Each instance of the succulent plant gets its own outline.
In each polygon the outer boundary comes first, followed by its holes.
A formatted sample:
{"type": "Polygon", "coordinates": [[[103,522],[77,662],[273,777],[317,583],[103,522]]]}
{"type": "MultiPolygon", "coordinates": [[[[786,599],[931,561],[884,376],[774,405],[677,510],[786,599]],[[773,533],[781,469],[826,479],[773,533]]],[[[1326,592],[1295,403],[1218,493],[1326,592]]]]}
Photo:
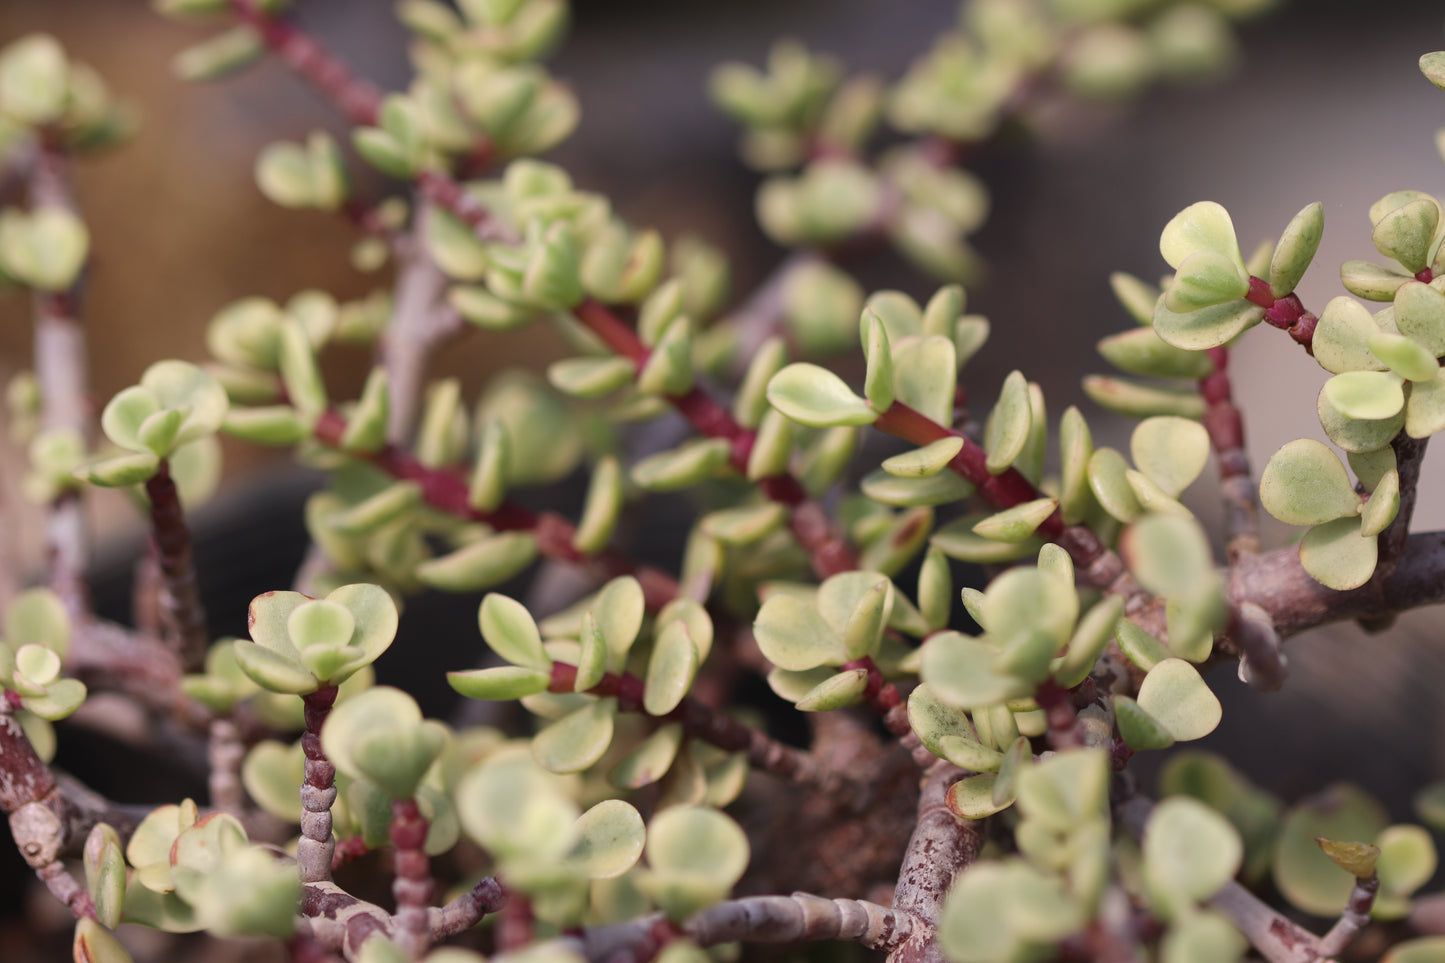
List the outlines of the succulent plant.
{"type": "MultiPolygon", "coordinates": [[[[698,237],[668,238],[540,155],[569,137],[588,98],[543,65],[570,16],[565,0],[402,0],[414,74],[402,91],[378,92],[302,29],[281,0],[158,0],[160,13],[222,26],[175,59],[182,78],[215,80],[273,52],[342,110],[346,129],[264,147],[252,168],[261,194],[278,205],[347,216],[360,229],[353,264],[396,276],[356,302],[308,289],[282,301],[246,296],[218,309],[204,331],[210,362],[158,361],[90,418],[79,310],[91,232],[60,171],[128,128],[100,81],[43,34],[0,49],[0,164],[24,197],[0,211],[0,281],[33,296],[38,367],[6,388],[12,439],[28,448],[22,494],[46,520],[45,587],[18,591],[21,570],[0,559],[0,803],[25,863],[73,915],[75,959],[126,963],[129,925],[269,940],[296,958],[392,963],[698,962],[734,943],[848,940],[905,960],[1000,963],[1061,958],[1308,963],[1358,949],[1401,963],[1440,958],[1440,896],[1419,895],[1436,871],[1445,782],[1422,788],[1414,825],[1346,782],[1287,803],[1216,755],[1175,745],[1211,737],[1225,716],[1213,667],[1230,660],[1257,690],[1285,683],[1284,638],[1333,620],[1369,623],[1442,599],[1439,533],[1409,534],[1426,440],[1445,427],[1445,208],[1429,193],[1393,190],[1368,210],[1372,243],[1389,264],[1347,262],[1341,295],[1313,314],[1296,292],[1320,250],[1325,204],[1311,202],[1248,256],[1224,205],[1200,200],[1167,221],[1157,247],[1170,272],[1157,286],[1121,271],[1110,282],[1131,326],[1097,345],[1119,374],[1085,379],[1089,400],[1137,422],[1125,437],[1073,405],[1051,418],[1045,387],[1019,367],[973,396],[992,323],[968,308],[991,202],[969,152],[1030,121],[1033,98],[1122,99],[1156,80],[1208,77],[1234,57],[1232,22],[1263,11],[1269,0],[976,0],[895,80],[849,74],[842,60],[786,40],[761,65],[725,64],[711,76],[712,98],[741,128],[741,158],[762,173],[754,211],[766,236],[792,252],[753,296],[737,299],[726,254],[698,237]],[[245,638],[212,637],[186,516],[221,479],[219,434],[286,449],[321,477],[303,512],[311,550],[295,585],[253,599],[245,638]],[[206,759],[208,800],[122,806],[51,770],[59,718],[104,727],[120,702],[206,759]],[[1283,330],[1325,369],[1316,404],[1324,437],[1289,440],[1253,474],[1228,366],[1261,324],[1283,330]],[[134,629],[98,617],[88,594],[85,512],[92,485],[131,489],[149,528],[134,629]],[[462,702],[444,722],[431,694],[398,689],[391,659],[418,659],[400,603],[427,590],[476,598],[477,624],[447,625],[447,681],[462,702]],[[427,364],[450,340],[550,324],[563,353],[541,371],[427,379],[427,364]],[[631,550],[631,529],[662,503],[693,506],[667,562],[631,550]],[[870,292],[853,256],[891,247],[935,287],[870,292]],[[1224,503],[1221,557],[1196,485],[1213,462],[1224,503]],[[375,351],[377,365],[347,388],[331,361],[345,345],[375,351]],[[1306,531],[1297,545],[1266,549],[1256,506],[1306,531]],[[1137,754],[1156,754],[1157,803],[1138,779],[1137,754]],[[586,475],[569,508],[549,486],[586,475]],[[399,196],[372,199],[378,176],[400,183],[399,196]],[[1302,917],[1340,918],[1317,937],[1302,917]]],[[[1445,89],[1445,52],[1420,59],[1425,78],[1445,89]]]]}

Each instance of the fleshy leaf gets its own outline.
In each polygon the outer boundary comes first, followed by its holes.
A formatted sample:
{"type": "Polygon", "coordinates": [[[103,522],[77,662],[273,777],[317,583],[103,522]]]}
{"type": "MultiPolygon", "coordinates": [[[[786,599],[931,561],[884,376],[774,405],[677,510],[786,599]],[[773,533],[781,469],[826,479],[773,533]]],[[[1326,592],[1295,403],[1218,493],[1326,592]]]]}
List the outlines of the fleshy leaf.
{"type": "Polygon", "coordinates": [[[1315,202],[1302,209],[1285,228],[1275,249],[1270,265],[1268,278],[1272,295],[1278,298],[1293,292],[1315,255],[1323,233],[1324,219],[1322,203],[1315,202]]]}
{"type": "Polygon", "coordinates": [[[622,875],[635,864],[643,852],[646,833],[644,822],[635,807],[621,800],[609,799],[598,803],[579,817],[575,831],[578,841],[568,858],[580,865],[589,878],[595,879],[612,878],[622,875]]]}
{"type": "Polygon", "coordinates": [[[762,606],[755,621],[754,630],[758,645],[767,659],[780,668],[792,671],[801,671],[821,665],[839,665],[847,660],[842,640],[810,603],[788,595],[777,594],[769,597],[762,606]]]}
{"type": "Polygon", "coordinates": [[[963,437],[949,436],[938,440],[918,449],[888,458],[881,465],[882,469],[890,475],[902,478],[925,478],[933,476],[942,471],[953,458],[963,449],[964,441],[963,437]]]}
{"type": "Polygon", "coordinates": [[[510,663],[543,671],[550,670],[551,660],[543,650],[539,632],[535,622],[524,605],[506,596],[491,593],[484,598],[478,614],[481,633],[493,651],[510,663]]]}
{"type": "Polygon", "coordinates": [[[1166,343],[1185,350],[1198,351],[1226,345],[1240,334],[1263,319],[1265,309],[1243,300],[1229,301],[1182,313],[1171,311],[1162,299],[1154,311],[1153,329],[1166,343]]]}
{"type": "Polygon", "coordinates": [[[1192,904],[1208,900],[1233,878],[1242,863],[1243,845],[1238,833],[1224,816],[1195,799],[1185,796],[1172,796],[1159,803],[1151,814],[1142,842],[1144,880],[1153,901],[1171,915],[1192,908],[1192,904]]]}
{"type": "Polygon", "coordinates": [[[1222,205],[1211,201],[1201,201],[1187,207],[1168,222],[1162,232],[1160,239],[1160,252],[1169,265],[1177,269],[1190,256],[1201,251],[1209,251],[1239,260],[1239,250],[1235,232],[1229,213],[1222,205]]]}
{"type": "Polygon", "coordinates": [[[1136,427],[1131,437],[1130,450],[1135,466],[1171,497],[1176,498],[1197,478],[1207,462],[1210,451],[1208,432],[1199,422],[1177,417],[1155,417],[1144,420],[1136,427]]]}
{"type": "Polygon", "coordinates": [[[827,369],[812,364],[800,363],[787,366],[774,377],[768,387],[768,399],[775,407],[792,420],[814,427],[850,426],[870,424],[879,416],[865,399],[856,396],[840,377],[827,369]]]}
{"type": "Polygon", "coordinates": [[[1031,421],[1031,408],[1027,382],[1021,372],[1015,370],[1006,377],[998,400],[989,415],[985,429],[984,447],[987,453],[986,467],[991,474],[997,475],[1009,468],[1022,452],[1028,440],[1031,421]]]}
{"type": "Polygon", "coordinates": [[[645,679],[643,702],[645,710],[651,715],[662,716],[670,712],[681,702],[691,685],[699,666],[699,654],[688,632],[686,622],[676,620],[665,627],[658,635],[654,643],[645,679]]]}
{"type": "Polygon", "coordinates": [[[1260,479],[1260,502],[1271,515],[1288,524],[1315,525],[1356,514],[1359,509],[1359,499],[1339,458],[1326,445],[1311,439],[1297,439],[1286,444],[1270,458],[1260,479]]]}
{"type": "Polygon", "coordinates": [[[612,740],[616,710],[616,699],[605,698],[595,700],[563,717],[538,733],[532,740],[533,757],[545,768],[556,773],[578,772],[596,763],[606,751],[612,740]]]}
{"type": "Polygon", "coordinates": [[[1374,572],[1378,557],[1377,536],[1363,536],[1361,517],[1346,517],[1318,525],[1306,533],[1300,544],[1300,564],[1310,576],[1325,586],[1341,591],[1357,588],[1369,581],[1374,572]]]}
{"type": "Polygon", "coordinates": [[[1159,663],[1149,671],[1139,689],[1138,704],[1156,719],[1179,741],[1199,739],[1213,731],[1220,721],[1222,711],[1219,701],[1192,665],[1180,659],[1170,658],[1159,663]]]}

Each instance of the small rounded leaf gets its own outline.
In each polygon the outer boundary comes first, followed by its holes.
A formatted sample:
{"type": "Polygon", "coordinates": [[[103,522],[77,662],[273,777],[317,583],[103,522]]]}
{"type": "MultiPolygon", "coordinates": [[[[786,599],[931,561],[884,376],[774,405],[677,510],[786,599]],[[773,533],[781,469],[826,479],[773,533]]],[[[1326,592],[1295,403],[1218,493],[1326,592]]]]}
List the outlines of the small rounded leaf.
{"type": "Polygon", "coordinates": [[[1380,855],[1380,848],[1370,843],[1331,840],[1324,837],[1317,837],[1316,842],[1324,853],[1338,866],[1358,879],[1371,878],[1375,873],[1375,868],[1380,855]]]}
{"type": "Polygon", "coordinates": [[[1160,251],[1166,262],[1176,269],[1190,256],[1203,250],[1239,259],[1238,243],[1230,215],[1222,205],[1211,201],[1201,201],[1191,205],[1172,218],[1161,232],[1160,251]]]}
{"type": "Polygon", "coordinates": [[[683,621],[673,621],[661,631],[654,642],[645,678],[643,705],[649,715],[664,716],[678,706],[689,689],[697,672],[700,660],[698,652],[683,621]]]}
{"type": "Polygon", "coordinates": [[[1150,669],[1139,689],[1138,702],[1142,708],[1161,723],[1179,742],[1199,739],[1213,731],[1222,717],[1222,709],[1218,699],[1191,664],[1180,659],[1170,658],[1162,661],[1150,669]]]}
{"type": "Polygon", "coordinates": [[[1357,588],[1365,584],[1373,574],[1378,558],[1378,536],[1365,536],[1362,532],[1362,519],[1358,517],[1346,517],[1318,525],[1305,534],[1299,547],[1301,565],[1310,576],[1325,586],[1341,591],[1357,588]]]}
{"type": "Polygon", "coordinates": [[[568,860],[578,863],[590,879],[614,878],[624,873],[634,865],[642,854],[646,835],[646,829],[641,816],[634,806],[621,800],[612,799],[600,802],[580,816],[575,827],[578,841],[568,860]]]}
{"type": "Polygon", "coordinates": [[[1316,525],[1357,514],[1359,507],[1359,498],[1340,459],[1326,445],[1311,439],[1297,439],[1286,444],[1270,458],[1260,479],[1260,501],[1271,515],[1288,524],[1301,525],[1316,525]]]}
{"type": "Polygon", "coordinates": [[[1293,292],[1315,255],[1323,233],[1324,219],[1322,203],[1315,202],[1302,209],[1289,223],[1282,234],[1272,257],[1268,276],[1271,292],[1277,299],[1293,292]]]}
{"type": "Polygon", "coordinates": [[[1145,882],[1150,891],[1167,901],[1169,912],[1181,909],[1180,903],[1191,904],[1207,900],[1233,878],[1242,863],[1243,845],[1238,833],[1224,816],[1195,799],[1185,796],[1172,796],[1159,803],[1154,810],[1146,827],[1142,844],[1145,882]]]}
{"type": "Polygon", "coordinates": [[[1015,370],[1006,377],[998,400],[989,415],[985,428],[984,447],[987,454],[986,466],[990,474],[1000,474],[1009,468],[1022,452],[1028,440],[1032,415],[1027,381],[1020,371],[1015,370]]]}
{"type": "Polygon", "coordinates": [[[882,462],[881,468],[890,475],[901,478],[927,478],[935,475],[944,469],[948,464],[964,447],[964,439],[960,436],[949,436],[938,440],[918,449],[888,458],[882,462]]]}
{"type": "Polygon", "coordinates": [[[1341,869],[1320,847],[1316,840],[1321,837],[1333,840],[1368,842],[1375,840],[1386,826],[1386,813],[1377,802],[1355,787],[1338,784],[1296,806],[1286,816],[1279,830],[1273,866],[1273,883],[1289,902],[1301,910],[1319,916],[1334,916],[1342,910],[1354,884],[1351,874],[1341,869]]]}
{"type": "Polygon", "coordinates": [[[821,682],[802,696],[795,704],[800,711],[813,712],[824,712],[855,705],[862,701],[868,680],[868,672],[864,669],[854,669],[836,674],[821,682]]]}
{"type": "Polygon", "coordinates": [[[767,395],[772,405],[792,420],[813,427],[855,426],[874,423],[878,414],[865,399],[857,396],[837,374],[816,365],[800,363],[787,366],[770,380],[767,395]]]}
{"type": "Polygon", "coordinates": [[[1018,505],[985,518],[973,526],[973,531],[979,535],[994,541],[1013,543],[1021,542],[1031,537],[1042,523],[1053,515],[1059,504],[1056,499],[1042,498],[1018,505]]]}
{"type": "Polygon", "coordinates": [[[545,671],[550,668],[551,660],[544,651],[535,621],[524,605],[506,596],[491,593],[484,598],[478,614],[481,633],[493,651],[510,663],[545,671]]]}
{"type": "Polygon", "coordinates": [[[549,673],[521,666],[499,666],[477,670],[448,672],[448,682],[455,691],[469,698],[496,701],[512,700],[547,691],[551,677],[549,673]]]}
{"type": "Polygon", "coordinates": [[[841,639],[810,603],[789,595],[774,594],[765,601],[754,623],[754,631],[759,647],[767,659],[780,668],[791,671],[802,671],[822,665],[840,665],[848,659],[841,639]]]}
{"type": "Polygon", "coordinates": [[[1210,451],[1208,432],[1200,423],[1185,418],[1162,416],[1145,419],[1136,427],[1131,437],[1130,450],[1135,466],[1172,498],[1177,498],[1198,476],[1207,462],[1210,451]]]}
{"type": "Polygon", "coordinates": [[[1379,479],[1361,513],[1361,536],[1368,537],[1380,534],[1394,521],[1400,506],[1399,472],[1392,468],[1379,479]]]}
{"type": "Polygon", "coordinates": [[[1338,374],[1349,371],[1380,370],[1385,366],[1370,350],[1370,339],[1381,332],[1380,326],[1365,307],[1351,297],[1339,296],[1328,302],[1318,321],[1311,343],[1316,361],[1328,371],[1338,374]]]}
{"type": "Polygon", "coordinates": [[[725,889],[731,888],[747,867],[750,853],[747,838],[736,822],[721,812],[708,807],[671,807],[656,815],[650,823],[645,851],[650,866],[655,872],[702,875],[717,882],[725,889]]]}
{"type": "Polygon", "coordinates": [[[1154,312],[1153,329],[1166,343],[1185,350],[1198,351],[1226,345],[1236,337],[1263,319],[1265,309],[1241,299],[1221,303],[1185,312],[1174,312],[1162,298],[1154,312]]]}
{"type": "Polygon", "coordinates": [[[587,768],[599,760],[611,744],[617,707],[614,698],[592,700],[581,708],[573,711],[537,734],[532,741],[533,756],[544,768],[557,773],[577,772],[587,768]]]}

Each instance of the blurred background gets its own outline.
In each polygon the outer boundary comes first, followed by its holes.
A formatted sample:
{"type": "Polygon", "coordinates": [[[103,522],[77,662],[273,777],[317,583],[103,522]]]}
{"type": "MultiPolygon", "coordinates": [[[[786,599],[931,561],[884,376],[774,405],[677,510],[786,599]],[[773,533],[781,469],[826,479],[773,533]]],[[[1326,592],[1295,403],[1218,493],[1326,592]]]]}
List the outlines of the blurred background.
{"type": "MultiPolygon", "coordinates": [[[[1298,293],[1315,313],[1342,290],[1335,269],[1347,258],[1375,259],[1366,212],[1371,201],[1399,187],[1445,192],[1445,170],[1432,139],[1445,122],[1445,95],[1420,77],[1417,57],[1445,45],[1445,14],[1437,0],[1297,0],[1242,28],[1239,62],[1227,79],[1201,87],[1159,87],[1124,107],[1072,106],[1047,110],[1028,136],[1013,136],[980,154],[975,168],[992,191],[994,215],[974,240],[987,261],[987,278],[969,290],[970,308],[990,316],[995,336],[966,373],[970,395],[984,405],[1014,366],[1045,386],[1052,415],[1080,403],[1107,443],[1123,444],[1129,427],[1089,406],[1078,386],[1080,375],[1107,370],[1092,348],[1097,339],[1132,323],[1108,293],[1108,273],[1124,269],[1150,280],[1167,270],[1156,249],[1159,230],[1174,213],[1198,199],[1218,200],[1231,211],[1244,250],[1277,233],[1307,202],[1323,201],[1327,228],[1316,263],[1298,293]]],[[[37,29],[58,36],[73,58],[92,64],[137,110],[141,126],[133,141],[77,170],[78,193],[93,237],[94,260],[83,311],[90,336],[92,385],[101,403],[159,357],[202,358],[204,325],[218,308],[248,294],[282,300],[309,286],[356,298],[388,280],[355,272],[346,260],[353,229],[338,217],[279,209],[261,197],[250,173],[256,153],[272,139],[299,140],[316,127],[344,131],[332,109],[275,62],[212,85],[184,85],[171,78],[170,57],[207,31],[165,21],[136,0],[0,0],[0,45],[37,29]]],[[[623,216],[671,237],[693,230],[733,257],[735,300],[742,300],[783,255],[753,224],[755,177],[736,162],[736,128],[707,102],[706,77],[722,59],[761,61],[774,38],[791,35],[857,69],[895,78],[957,14],[956,0],[689,0],[577,0],[572,35],[551,64],[579,95],[584,115],[576,135],[552,155],[583,188],[607,193],[623,216]]],[[[1262,697],[1223,677],[1214,679],[1229,704],[1215,743],[1255,777],[1291,798],[1338,777],[1360,781],[1406,817],[1410,790],[1445,772],[1445,714],[1437,695],[1445,664],[1438,611],[1406,617],[1394,634],[1370,638],[1346,627],[1291,644],[1292,675],[1283,693],[1262,697]],[[1288,766],[1278,756],[1275,732],[1291,747],[1288,766]]],[[[301,497],[314,482],[267,454],[228,444],[227,488],[198,518],[201,576],[217,631],[240,631],[246,602],[256,592],[287,584],[302,549],[301,497]]],[[[1289,438],[1320,436],[1313,401],[1325,374],[1282,333],[1264,327],[1249,334],[1231,364],[1256,470],[1289,438]]],[[[402,88],[409,77],[402,34],[384,0],[301,0],[298,20],[382,89],[402,88]]],[[[537,325],[525,333],[468,337],[436,364],[434,374],[460,375],[473,390],[502,364],[544,365],[559,346],[537,325]]],[[[133,512],[113,498],[98,511],[105,538],[101,601],[123,616],[128,568],[141,543],[133,512]]],[[[15,295],[0,300],[0,376],[29,365],[29,304],[15,295]]],[[[1416,528],[1445,527],[1445,454],[1438,446],[1427,463],[1416,528]]],[[[925,298],[934,285],[886,260],[864,277],[869,288],[895,284],[925,298]]],[[[357,354],[336,367],[337,395],[357,388],[368,358],[357,354]]],[[[1205,516],[1215,511],[1207,475],[1190,502],[1205,516]]],[[[362,176],[361,195],[379,196],[397,185],[362,176]]],[[[1267,537],[1280,545],[1290,532],[1265,519],[1267,537]]]]}

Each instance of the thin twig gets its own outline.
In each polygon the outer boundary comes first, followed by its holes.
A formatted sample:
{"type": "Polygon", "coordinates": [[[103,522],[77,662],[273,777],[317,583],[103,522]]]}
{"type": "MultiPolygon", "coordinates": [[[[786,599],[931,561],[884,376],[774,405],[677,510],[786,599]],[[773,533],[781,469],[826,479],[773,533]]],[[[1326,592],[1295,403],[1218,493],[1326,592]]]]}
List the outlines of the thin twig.
{"type": "MultiPolygon", "coordinates": [[[[460,518],[483,522],[500,531],[530,530],[536,532],[538,550],[541,555],[587,568],[602,580],[624,575],[635,575],[642,586],[648,608],[655,611],[679,594],[676,578],[657,567],[638,564],[615,550],[606,550],[589,556],[575,546],[576,527],[562,516],[552,512],[536,513],[519,504],[506,502],[489,513],[472,508],[469,502],[469,485],[466,476],[458,470],[428,468],[401,447],[390,445],[375,453],[352,453],[353,457],[367,461],[399,480],[415,481],[421,486],[423,499],[427,504],[460,518]]],[[[316,439],[326,445],[339,448],[347,427],[345,419],[335,409],[327,409],[313,428],[316,439]]]]}
{"type": "Polygon", "coordinates": [[[178,490],[170,474],[168,462],[162,458],[155,474],[146,481],[145,487],[149,500],[150,534],[162,579],[160,598],[167,638],[180,655],[182,666],[191,671],[197,671],[202,665],[209,640],[204,609],[201,602],[192,553],[190,532],[186,524],[178,490]]]}
{"type": "MultiPolygon", "coordinates": [[[[786,472],[758,480],[758,487],[766,497],[789,508],[791,531],[811,558],[815,573],[821,578],[858,568],[857,555],[825,511],[811,499],[796,478],[786,472]]],[[[729,462],[734,469],[745,476],[756,434],[740,425],[729,412],[699,387],[694,387],[685,394],[665,397],[700,435],[730,442],[729,462]]],[[[615,353],[632,361],[640,372],[651,353],[637,333],[600,302],[588,299],[573,309],[574,315],[615,353]]]]}
{"type": "Polygon", "coordinates": [[[430,862],[424,848],[429,826],[414,798],[393,801],[389,835],[394,848],[394,866],[393,895],[395,902],[396,942],[414,959],[419,959],[426,951],[431,941],[428,916],[428,905],[436,888],[430,872],[430,862]]]}
{"type": "Polygon", "coordinates": [[[301,834],[297,847],[297,860],[303,883],[330,882],[334,844],[331,808],[338,792],[334,783],[335,767],[326,757],[321,745],[320,730],[336,698],[338,686],[329,684],[303,697],[306,731],[301,740],[304,757],[304,779],[300,791],[302,810],[300,824],[301,834]]]}
{"type": "Polygon", "coordinates": [[[433,907],[428,910],[428,922],[433,938],[440,940],[464,931],[477,924],[487,915],[498,911],[506,905],[508,897],[503,887],[493,877],[485,877],[470,890],[440,908],[433,907]]]}
{"type": "Polygon", "coordinates": [[[1319,941],[1319,952],[1326,956],[1336,956],[1343,952],[1370,921],[1370,915],[1380,887],[1379,875],[1373,874],[1366,878],[1357,878],[1345,908],[1337,922],[1319,941]]]}
{"type": "Polygon", "coordinates": [[[349,68],[306,33],[288,22],[274,17],[264,11],[252,0],[230,0],[232,9],[289,68],[308,81],[342,111],[351,123],[360,126],[375,125],[381,102],[381,93],[367,81],[353,74],[349,68]]]}
{"type": "Polygon", "coordinates": [[[1225,512],[1226,557],[1231,564],[1241,556],[1258,554],[1260,547],[1257,510],[1257,493],[1245,446],[1242,414],[1234,402],[1228,369],[1229,351],[1228,347],[1217,347],[1208,351],[1215,370],[1200,381],[1199,388],[1207,406],[1203,421],[1216,457],[1225,512]]]}
{"type": "Polygon", "coordinates": [[[1388,574],[1401,557],[1409,536],[1409,530],[1418,495],[1419,477],[1429,438],[1415,439],[1402,431],[1392,442],[1399,479],[1400,504],[1394,520],[1379,536],[1376,572],[1388,574]]]}
{"type": "MultiPolygon", "coordinates": [[[[874,421],[874,428],[920,446],[947,438],[961,439],[962,448],[947,465],[949,469],[975,486],[978,494],[1000,510],[1045,497],[1022,473],[1012,468],[996,475],[988,470],[984,449],[964,434],[936,422],[906,404],[896,401],[874,421]]],[[[1056,510],[1037,528],[1037,534],[1058,544],[1069,553],[1082,579],[1093,586],[1125,598],[1126,612],[1132,613],[1150,604],[1152,599],[1127,570],[1118,554],[1106,546],[1091,529],[1081,525],[1065,526],[1060,511],[1056,510]]]]}
{"type": "Polygon", "coordinates": [[[1266,309],[1263,319],[1267,324],[1284,330],[1309,353],[1313,355],[1312,341],[1318,322],[1317,316],[1306,310],[1297,295],[1292,293],[1280,298],[1274,296],[1267,281],[1251,276],[1250,287],[1245,299],[1258,306],[1266,309]]]}
{"type": "Polygon", "coordinates": [[[1227,572],[1229,597],[1236,603],[1252,602],[1267,612],[1280,638],[1287,638],[1314,627],[1340,621],[1383,616],[1445,601],[1445,531],[1411,534],[1395,567],[1357,589],[1342,591],[1330,590],[1309,576],[1300,565],[1297,547],[1287,547],[1242,560],[1227,572]]]}

